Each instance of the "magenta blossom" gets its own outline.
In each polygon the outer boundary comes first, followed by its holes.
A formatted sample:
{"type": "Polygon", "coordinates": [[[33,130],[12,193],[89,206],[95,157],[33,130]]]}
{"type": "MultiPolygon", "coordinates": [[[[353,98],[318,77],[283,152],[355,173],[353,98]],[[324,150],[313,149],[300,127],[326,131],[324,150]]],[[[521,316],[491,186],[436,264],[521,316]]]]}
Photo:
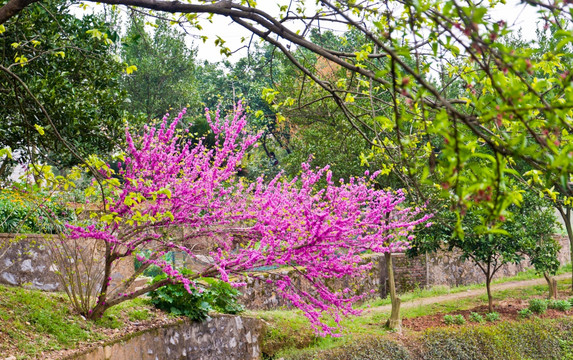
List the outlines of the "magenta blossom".
{"type": "Polygon", "coordinates": [[[325,324],[321,317],[325,313],[331,314],[338,324],[342,315],[358,314],[351,305],[368,294],[353,295],[351,289],[331,290],[324,283],[332,278],[365,276],[371,265],[363,263],[360,254],[366,252],[377,253],[400,252],[407,249],[415,226],[427,221],[431,216],[422,214],[422,210],[403,207],[405,198],[402,192],[376,190],[371,184],[379,172],[360,178],[353,178],[336,186],[328,168],[314,169],[308,163],[302,164],[302,174],[297,178],[288,181],[280,175],[266,183],[260,178],[250,185],[236,175],[248,149],[255,146],[259,136],[250,135],[245,129],[246,123],[240,102],[233,117],[222,119],[217,112],[212,119],[207,111],[207,119],[216,139],[215,146],[209,149],[201,139],[193,146],[186,131],[179,133],[177,128],[184,111],[169,124],[167,115],[159,128],[147,128],[141,137],[126,130],[127,150],[118,174],[103,164],[99,170],[106,180],[105,214],[85,225],[68,225],[70,238],[91,238],[103,241],[107,246],[104,280],[110,276],[112,263],[133,253],[143,262],[142,269],[117,289],[110,289],[108,283],[103,282],[97,302],[86,316],[97,318],[106,308],[174,281],[181,282],[190,293],[192,288],[201,289],[194,279],[201,277],[219,277],[235,286],[244,285],[244,278],[252,268],[273,265],[294,267],[297,273],[313,284],[313,291],[305,292],[296,287],[288,274],[273,281],[277,292],[303,311],[317,331],[323,334],[333,334],[335,329],[325,324]],[[193,242],[206,237],[211,239],[213,263],[197,274],[185,277],[175,268],[161,259],[168,251],[179,251],[194,257],[193,242]],[[152,264],[160,267],[170,278],[133,292],[127,290],[137,275],[152,264]],[[319,187],[319,180],[326,178],[327,187],[319,187]],[[146,249],[148,255],[144,257],[137,251],[146,249]]]}

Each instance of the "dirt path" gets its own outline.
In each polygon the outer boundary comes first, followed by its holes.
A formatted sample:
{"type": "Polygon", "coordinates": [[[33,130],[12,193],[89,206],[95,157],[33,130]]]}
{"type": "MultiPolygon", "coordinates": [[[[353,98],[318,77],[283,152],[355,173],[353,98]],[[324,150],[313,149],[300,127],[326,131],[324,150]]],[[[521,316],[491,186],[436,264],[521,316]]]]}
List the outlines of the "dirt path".
{"type": "MultiPolygon", "coordinates": [[[[462,292],[448,294],[425,298],[421,298],[404,302],[401,305],[401,309],[415,307],[465,298],[478,296],[486,294],[486,289],[484,284],[483,288],[469,290],[462,292]]],[[[492,291],[495,291],[514,288],[528,287],[530,286],[546,284],[544,277],[539,279],[536,279],[520,281],[515,281],[492,285],[492,291]]],[[[385,305],[371,308],[367,311],[382,312],[391,312],[391,304],[385,305]]],[[[571,274],[562,274],[555,277],[556,280],[561,280],[571,278],[571,274]]]]}

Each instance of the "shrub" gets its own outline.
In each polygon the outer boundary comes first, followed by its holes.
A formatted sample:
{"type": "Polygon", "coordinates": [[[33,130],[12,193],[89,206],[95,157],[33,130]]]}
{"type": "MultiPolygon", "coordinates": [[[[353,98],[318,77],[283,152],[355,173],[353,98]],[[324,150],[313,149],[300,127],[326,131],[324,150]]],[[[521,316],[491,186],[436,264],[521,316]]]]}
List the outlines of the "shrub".
{"type": "Polygon", "coordinates": [[[453,324],[462,325],[466,323],[466,321],[462,314],[458,314],[460,315],[446,315],[444,316],[444,320],[445,324],[449,325],[453,324]]]}
{"type": "Polygon", "coordinates": [[[530,310],[534,313],[538,314],[542,314],[546,312],[548,306],[548,302],[546,300],[542,299],[531,299],[529,302],[529,310],[530,310]]]}
{"type": "MultiPolygon", "coordinates": [[[[152,303],[158,308],[176,315],[182,315],[187,316],[191,319],[197,321],[204,320],[207,316],[209,311],[214,310],[224,313],[231,314],[235,314],[243,311],[242,305],[238,304],[236,300],[241,293],[227,283],[211,278],[201,278],[198,282],[207,284],[202,293],[192,287],[190,294],[181,283],[169,284],[149,293],[152,303]]],[[[155,277],[151,282],[154,283],[165,279],[166,275],[162,274],[155,277]]],[[[190,270],[183,270],[181,274],[189,274],[190,270]]]]}
{"type": "Polygon", "coordinates": [[[528,318],[530,318],[533,314],[533,312],[528,308],[524,308],[526,309],[519,310],[518,313],[519,317],[523,319],[528,318]]]}
{"type": "Polygon", "coordinates": [[[480,360],[555,359],[565,359],[568,349],[564,349],[573,336],[571,332],[573,325],[573,318],[554,319],[538,319],[520,322],[501,322],[495,326],[478,326],[455,328],[435,328],[426,330],[420,338],[420,359],[480,360]]]}
{"type": "Polygon", "coordinates": [[[496,312],[490,312],[492,313],[487,313],[485,316],[485,320],[489,322],[494,322],[499,320],[500,318],[500,314],[496,312]]]}
{"type": "Polygon", "coordinates": [[[568,311],[570,308],[571,310],[571,305],[569,301],[565,300],[550,300],[548,304],[548,308],[553,309],[555,309],[561,311],[568,311]]]}
{"type": "Polygon", "coordinates": [[[362,360],[366,359],[373,360],[410,360],[411,357],[406,349],[402,346],[393,341],[373,336],[367,336],[353,340],[331,349],[322,350],[318,349],[306,349],[295,351],[288,353],[282,353],[274,358],[280,358],[286,360],[306,360],[310,359],[317,360],[362,360]]]}
{"type": "Polygon", "coordinates": [[[482,323],[486,322],[485,321],[483,317],[483,316],[478,313],[474,312],[473,311],[470,315],[469,320],[473,322],[482,323]]]}

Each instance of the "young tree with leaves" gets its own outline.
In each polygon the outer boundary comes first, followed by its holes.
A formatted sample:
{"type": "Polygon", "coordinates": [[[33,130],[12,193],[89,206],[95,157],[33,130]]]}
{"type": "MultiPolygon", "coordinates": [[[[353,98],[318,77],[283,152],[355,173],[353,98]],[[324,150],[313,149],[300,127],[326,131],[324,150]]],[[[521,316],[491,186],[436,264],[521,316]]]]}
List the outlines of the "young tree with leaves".
{"type": "MultiPolygon", "coordinates": [[[[481,210],[479,206],[470,208],[462,219],[463,232],[456,231],[451,224],[455,224],[455,214],[445,207],[442,212],[436,214],[436,222],[431,228],[425,229],[414,239],[410,253],[414,255],[425,252],[434,252],[441,249],[454,250],[459,251],[462,261],[470,260],[480,269],[484,276],[487,290],[489,311],[493,312],[493,298],[491,288],[491,282],[498,271],[506,264],[519,263],[527,257],[536,270],[548,278],[548,282],[551,287],[550,275],[555,273],[559,266],[559,262],[557,258],[559,247],[553,238],[556,221],[550,204],[537,198],[533,192],[522,192],[522,198],[519,205],[512,205],[509,209],[511,213],[510,217],[499,219],[503,225],[494,233],[485,233],[479,228],[488,212],[481,210]]],[[[475,202],[483,202],[482,206],[487,206],[487,198],[492,195],[492,191],[486,189],[474,198],[475,202]]]]}

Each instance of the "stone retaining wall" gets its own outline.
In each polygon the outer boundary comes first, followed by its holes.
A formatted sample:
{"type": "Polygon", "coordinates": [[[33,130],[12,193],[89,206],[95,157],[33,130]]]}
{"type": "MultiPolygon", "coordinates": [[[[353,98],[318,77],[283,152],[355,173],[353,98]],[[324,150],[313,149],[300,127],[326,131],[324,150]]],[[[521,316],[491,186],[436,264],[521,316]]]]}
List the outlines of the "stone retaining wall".
{"type": "MultiPolygon", "coordinates": [[[[285,275],[289,275],[294,285],[299,289],[310,293],[314,292],[312,284],[311,284],[293,269],[287,268],[254,273],[254,277],[246,279],[247,285],[239,288],[242,295],[239,299],[239,302],[249,309],[256,310],[270,310],[283,307],[290,308],[291,304],[276,292],[276,286],[273,285],[272,280],[277,280],[285,275]]],[[[369,261],[373,263],[372,268],[366,278],[353,278],[345,277],[338,279],[328,279],[325,284],[332,290],[338,290],[349,288],[356,294],[367,294],[364,300],[380,297],[381,272],[380,260],[383,256],[366,256],[364,261],[369,261]]]]}
{"type": "Polygon", "coordinates": [[[265,329],[264,323],[258,319],[245,317],[225,315],[217,315],[200,323],[187,321],[146,330],[111,343],[101,345],[95,349],[81,354],[69,356],[65,360],[166,360],[170,359],[185,360],[261,360],[261,343],[265,329]]]}
{"type": "MultiPolygon", "coordinates": [[[[392,261],[395,278],[396,289],[398,293],[404,293],[419,288],[425,288],[428,284],[426,256],[419,256],[414,258],[408,257],[403,254],[392,254],[392,261]]],[[[386,269],[386,265],[384,257],[381,257],[380,269],[382,282],[381,282],[380,297],[385,298],[388,294],[389,289],[386,269]]]]}
{"type": "MultiPolygon", "coordinates": [[[[57,236],[41,234],[12,234],[0,233],[0,283],[17,286],[30,287],[46,291],[60,291],[64,290],[59,277],[56,273],[59,269],[48,242],[54,242],[59,240],[57,236]]],[[[78,255],[77,268],[82,269],[80,262],[87,264],[93,260],[92,273],[102,275],[104,250],[102,241],[87,240],[85,241],[71,242],[67,244],[69,250],[81,251],[83,258],[78,255]]],[[[117,261],[112,270],[111,276],[112,280],[111,284],[112,288],[131,275],[134,271],[133,258],[129,257],[117,261]]]]}
{"type": "MultiPolygon", "coordinates": [[[[34,234],[19,235],[13,234],[0,234],[0,283],[18,286],[26,286],[48,291],[63,290],[49,251],[44,242],[46,238],[55,239],[48,235],[34,234]]],[[[443,285],[456,286],[484,282],[484,276],[478,267],[470,261],[461,262],[458,251],[433,253],[410,259],[402,254],[393,254],[393,261],[398,292],[404,292],[432,285],[443,285]]],[[[266,281],[280,278],[286,271],[293,279],[296,286],[305,291],[312,291],[312,286],[292,270],[279,269],[255,273],[255,277],[248,280],[248,285],[239,289],[243,294],[239,301],[250,309],[265,310],[291,306],[276,291],[275,286],[266,281]]],[[[363,279],[331,279],[327,285],[333,289],[352,288],[356,294],[367,294],[366,299],[386,296],[387,282],[383,256],[369,256],[364,260],[374,262],[368,277],[363,279]]],[[[112,274],[112,287],[131,275],[134,270],[132,257],[119,261],[112,274]]],[[[504,266],[495,277],[512,276],[530,267],[528,261],[524,260],[521,264],[504,266]]],[[[568,237],[559,235],[555,237],[562,246],[559,259],[562,264],[570,262],[568,237]]],[[[101,249],[94,253],[102,258],[103,254],[101,249]]]]}
{"type": "MultiPolygon", "coordinates": [[[[485,282],[485,277],[480,269],[471,260],[461,261],[459,250],[454,250],[450,252],[446,251],[441,251],[427,255],[428,267],[428,285],[438,285],[459,286],[485,282]]],[[[518,264],[508,264],[503,266],[496,274],[493,278],[513,276],[531,267],[527,258],[518,264]]],[[[566,264],[571,262],[570,253],[570,246],[567,236],[555,235],[555,239],[561,244],[561,250],[558,257],[561,264],[566,264]]]]}

